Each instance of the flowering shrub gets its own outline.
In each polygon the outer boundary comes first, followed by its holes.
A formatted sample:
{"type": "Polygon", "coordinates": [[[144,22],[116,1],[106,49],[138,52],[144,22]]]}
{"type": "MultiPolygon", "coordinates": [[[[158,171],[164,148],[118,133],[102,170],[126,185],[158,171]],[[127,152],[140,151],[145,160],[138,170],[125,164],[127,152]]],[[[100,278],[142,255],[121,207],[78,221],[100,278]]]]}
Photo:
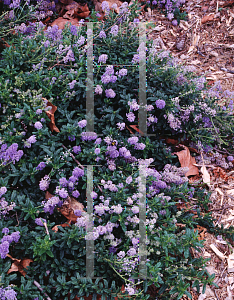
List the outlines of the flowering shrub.
{"type": "Polygon", "coordinates": [[[189,68],[181,65],[166,52],[158,52],[151,41],[139,46],[136,2],[130,9],[125,2],[118,17],[111,10],[104,24],[93,22],[93,64],[94,128],[90,130],[90,115],[86,111],[86,88],[90,84],[86,68],[87,41],[92,35],[92,30],[84,25],[77,28],[68,25],[62,32],[56,25],[45,30],[42,22],[34,22],[34,31],[27,30],[28,26],[9,36],[7,41],[10,46],[1,52],[0,68],[1,104],[0,111],[2,123],[0,130],[0,198],[1,212],[0,227],[1,231],[0,262],[3,298],[11,290],[11,298],[24,299],[42,299],[48,296],[52,299],[83,299],[91,294],[95,300],[98,294],[104,299],[124,298],[149,299],[148,287],[154,285],[157,290],[157,296],[166,299],[173,296],[179,299],[185,294],[190,295],[187,290],[191,283],[199,289],[199,283],[211,284],[214,278],[205,271],[205,261],[201,258],[194,258],[190,251],[191,247],[198,250],[202,245],[194,228],[201,223],[212,228],[213,224],[209,214],[200,215],[199,209],[208,203],[208,194],[204,188],[190,186],[185,175],[188,170],[180,167],[172,149],[166,145],[165,138],[169,136],[183,140],[192,140],[199,149],[221,144],[228,146],[233,144],[233,120],[231,104],[226,110],[217,105],[217,95],[207,94],[204,79],[195,77],[189,68]],[[145,48],[147,53],[147,106],[138,101],[139,77],[138,66],[145,48]],[[99,279],[86,278],[86,242],[94,240],[94,276],[99,279]],[[189,202],[194,197],[198,199],[198,218],[191,213],[180,209],[180,203],[189,202]],[[147,113],[147,136],[138,133],[137,120],[142,109],[147,113]],[[22,261],[26,258],[31,259],[24,274],[19,267],[19,272],[12,274],[11,263],[15,258],[22,261]],[[143,243],[146,248],[145,262],[147,279],[140,277],[138,257],[143,243]],[[93,202],[93,231],[88,231],[89,217],[88,198],[93,202]],[[147,228],[146,236],[140,236],[142,228],[147,228]],[[146,196],[145,212],[140,207],[146,196]],[[124,283],[125,294],[119,294],[124,283]]]}

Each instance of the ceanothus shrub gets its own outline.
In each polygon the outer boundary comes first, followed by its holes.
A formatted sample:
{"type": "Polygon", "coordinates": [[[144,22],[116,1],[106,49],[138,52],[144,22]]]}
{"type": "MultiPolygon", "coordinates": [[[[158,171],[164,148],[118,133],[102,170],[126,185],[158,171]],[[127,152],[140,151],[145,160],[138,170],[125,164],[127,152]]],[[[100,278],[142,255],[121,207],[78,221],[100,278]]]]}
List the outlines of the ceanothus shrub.
{"type": "Polygon", "coordinates": [[[92,295],[94,300],[97,295],[114,299],[124,284],[126,300],[129,295],[135,299],[149,299],[148,287],[153,284],[157,289],[158,297],[169,297],[173,295],[179,299],[185,294],[189,295],[188,288],[193,281],[197,288],[200,283],[211,284],[214,278],[205,271],[205,260],[192,257],[190,247],[197,249],[203,246],[194,227],[202,222],[211,225],[212,221],[208,213],[195,219],[192,214],[178,209],[177,205],[197,196],[200,207],[208,203],[208,196],[205,188],[189,186],[185,168],[180,168],[173,149],[165,144],[165,137],[171,137],[185,141],[191,139],[201,148],[211,147],[216,144],[232,145],[233,121],[231,105],[225,110],[216,105],[217,95],[207,94],[204,79],[195,77],[189,68],[181,65],[166,52],[158,52],[151,42],[139,45],[137,14],[137,3],[130,7],[124,2],[119,16],[110,10],[108,19],[102,23],[93,22],[93,59],[94,132],[88,131],[90,120],[86,113],[86,86],[87,76],[86,63],[87,41],[92,35],[92,30],[83,25],[78,28],[70,25],[62,31],[55,26],[45,29],[41,22],[34,22],[34,30],[18,30],[17,35],[9,35],[7,42],[11,46],[2,50],[0,64],[1,105],[0,110],[2,123],[0,129],[0,189],[1,275],[4,280],[1,293],[11,293],[19,299],[43,299],[46,293],[52,299],[72,299],[92,295]],[[144,108],[138,98],[139,82],[138,66],[145,48],[147,56],[147,104],[144,108]],[[138,277],[139,231],[140,226],[147,228],[145,244],[147,254],[146,263],[148,279],[144,280],[138,277]],[[94,240],[95,250],[94,256],[95,270],[94,276],[104,279],[86,279],[86,240],[94,240]],[[25,277],[19,272],[8,274],[13,258],[21,260],[31,259],[25,277]],[[147,114],[147,137],[138,133],[138,112],[143,109],[147,114]],[[87,204],[87,189],[93,202],[93,231],[88,233],[86,229],[89,219],[87,204]],[[139,213],[144,193],[146,197],[146,215],[143,225],[139,213]],[[177,223],[185,224],[184,228],[177,227],[177,223]]]}

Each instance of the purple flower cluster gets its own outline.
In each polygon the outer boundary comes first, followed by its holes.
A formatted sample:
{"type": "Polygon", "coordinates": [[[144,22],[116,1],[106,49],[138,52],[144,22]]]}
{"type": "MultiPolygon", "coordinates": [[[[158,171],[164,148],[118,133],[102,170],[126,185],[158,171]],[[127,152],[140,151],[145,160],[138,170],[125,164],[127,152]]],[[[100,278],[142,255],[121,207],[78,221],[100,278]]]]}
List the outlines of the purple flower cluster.
{"type": "Polygon", "coordinates": [[[15,162],[20,160],[23,155],[24,154],[22,150],[18,150],[17,152],[18,146],[18,144],[17,143],[13,143],[12,145],[7,148],[7,144],[3,144],[1,147],[0,152],[0,160],[2,160],[2,165],[7,165],[5,164],[11,163],[15,164],[15,162]]]}
{"type": "Polygon", "coordinates": [[[87,127],[86,126],[87,124],[87,120],[82,120],[78,122],[78,126],[81,128],[87,127]]]}
{"type": "Polygon", "coordinates": [[[108,55],[104,54],[101,54],[98,59],[98,63],[104,63],[105,64],[108,58],[108,55]]]}
{"type": "Polygon", "coordinates": [[[77,153],[81,152],[81,147],[79,146],[75,146],[73,147],[73,151],[75,154],[79,154],[77,153]]]}
{"type": "Polygon", "coordinates": [[[164,108],[166,103],[165,102],[164,100],[160,99],[158,99],[158,101],[157,99],[155,103],[157,108],[162,109],[164,108]]]}
{"type": "Polygon", "coordinates": [[[44,178],[43,177],[39,183],[39,186],[40,190],[45,191],[49,188],[50,181],[50,177],[47,175],[45,175],[44,178]]]}
{"type": "Polygon", "coordinates": [[[9,286],[5,288],[1,287],[0,288],[0,299],[3,300],[17,300],[16,295],[17,297],[17,293],[9,286]]]}
{"type": "Polygon", "coordinates": [[[82,131],[81,136],[82,141],[91,141],[96,139],[97,138],[97,134],[94,132],[83,132],[82,131]]]}
{"type": "Polygon", "coordinates": [[[42,129],[43,127],[42,123],[40,121],[36,121],[38,122],[35,122],[34,127],[38,130],[42,129]]]}
{"type": "Polygon", "coordinates": [[[63,202],[58,198],[60,197],[54,196],[50,198],[46,201],[42,201],[42,205],[45,207],[43,209],[45,213],[50,212],[48,213],[53,214],[55,207],[58,206],[60,207],[61,206],[63,202]]]}
{"type": "Polygon", "coordinates": [[[40,162],[36,168],[36,170],[40,170],[40,171],[44,169],[46,166],[45,162],[40,162]]]}
{"type": "Polygon", "coordinates": [[[44,226],[44,224],[42,223],[47,223],[45,219],[41,218],[36,218],[35,221],[36,224],[40,226],[44,226]]]}
{"type": "Polygon", "coordinates": [[[37,136],[33,135],[31,136],[26,140],[24,144],[24,148],[31,148],[31,145],[37,141],[36,138],[36,137],[37,136]]]}
{"type": "Polygon", "coordinates": [[[5,234],[1,240],[0,249],[0,254],[2,259],[6,258],[6,257],[9,252],[9,248],[10,244],[14,241],[16,244],[19,241],[20,237],[20,232],[18,231],[14,232],[10,235],[8,235],[9,231],[8,228],[4,228],[3,231],[5,234]]]}
{"type": "Polygon", "coordinates": [[[78,81],[74,80],[73,81],[69,83],[69,88],[72,89],[73,89],[75,85],[77,82],[78,81]]]}
{"type": "Polygon", "coordinates": [[[97,85],[95,89],[95,93],[101,95],[103,91],[102,87],[99,85],[97,85]]]}
{"type": "Polygon", "coordinates": [[[62,39],[62,31],[63,30],[59,29],[58,25],[51,26],[49,26],[47,30],[45,32],[45,36],[49,39],[51,39],[53,41],[61,41],[62,39]]]}

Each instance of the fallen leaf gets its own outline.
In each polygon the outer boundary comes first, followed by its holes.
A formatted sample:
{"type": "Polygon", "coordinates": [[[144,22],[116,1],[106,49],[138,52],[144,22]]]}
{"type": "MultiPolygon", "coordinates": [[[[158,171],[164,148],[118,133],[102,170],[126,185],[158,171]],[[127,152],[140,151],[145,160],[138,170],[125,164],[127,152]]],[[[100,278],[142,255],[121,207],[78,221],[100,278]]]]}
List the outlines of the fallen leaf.
{"type": "Polygon", "coordinates": [[[74,214],[75,209],[76,210],[79,210],[84,211],[83,208],[84,208],[83,204],[82,204],[76,200],[72,197],[68,197],[68,199],[66,199],[60,209],[59,207],[58,209],[66,218],[72,222],[76,222],[78,217],[74,214]]]}
{"type": "Polygon", "coordinates": [[[126,127],[129,131],[131,134],[135,134],[134,133],[127,125],[126,127]]]}
{"type": "Polygon", "coordinates": [[[210,14],[212,15],[207,15],[202,18],[201,23],[203,24],[207,22],[212,21],[214,18],[214,14],[210,14]]]}
{"type": "Polygon", "coordinates": [[[57,25],[59,29],[62,29],[62,31],[65,27],[65,25],[71,23],[71,25],[80,26],[79,21],[77,18],[65,19],[64,17],[60,17],[58,18],[51,23],[51,26],[57,25]]]}
{"type": "Polygon", "coordinates": [[[138,125],[129,125],[130,127],[134,129],[139,133],[143,135],[144,133],[136,126],[138,125]]]}
{"type": "Polygon", "coordinates": [[[67,19],[78,18],[86,18],[90,13],[87,3],[84,4],[86,5],[82,5],[74,1],[73,2],[66,6],[64,9],[68,11],[63,15],[63,18],[67,19]]]}
{"type": "Polygon", "coordinates": [[[201,171],[204,184],[205,182],[209,187],[210,185],[210,176],[204,164],[203,165],[201,168],[201,171]]]}
{"type": "Polygon", "coordinates": [[[59,0],[60,2],[66,5],[68,5],[74,1],[72,0],[59,0]]]}
{"type": "Polygon", "coordinates": [[[195,164],[196,162],[195,157],[191,157],[189,149],[185,146],[183,145],[179,145],[184,148],[184,150],[174,153],[175,154],[178,156],[179,161],[181,165],[181,167],[188,167],[189,169],[189,171],[184,175],[188,176],[193,175],[198,175],[199,173],[199,171],[197,167],[192,164],[195,164]]]}
{"type": "Polygon", "coordinates": [[[46,113],[50,120],[49,126],[52,132],[54,131],[56,132],[60,132],[58,128],[56,127],[55,123],[55,119],[54,114],[57,109],[57,107],[47,100],[48,99],[43,98],[42,99],[47,101],[47,107],[52,107],[52,109],[46,111],[46,113]]]}
{"type": "Polygon", "coordinates": [[[10,274],[11,272],[15,272],[19,271],[24,277],[26,275],[26,271],[23,269],[25,269],[29,266],[32,261],[33,263],[33,260],[31,259],[25,258],[21,260],[17,259],[12,257],[11,255],[7,254],[8,257],[12,260],[14,261],[11,266],[12,267],[8,270],[7,274],[10,274]]]}
{"type": "Polygon", "coordinates": [[[167,138],[165,140],[167,144],[177,145],[178,144],[178,140],[167,138]]]}

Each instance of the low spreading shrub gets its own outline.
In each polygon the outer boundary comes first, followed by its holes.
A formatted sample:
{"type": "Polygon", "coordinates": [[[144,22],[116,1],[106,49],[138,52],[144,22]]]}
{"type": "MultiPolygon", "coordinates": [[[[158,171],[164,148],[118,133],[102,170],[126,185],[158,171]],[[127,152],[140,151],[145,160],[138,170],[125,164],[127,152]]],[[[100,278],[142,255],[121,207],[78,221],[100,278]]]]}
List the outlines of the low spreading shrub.
{"type": "MultiPolygon", "coordinates": [[[[26,25],[18,24],[7,38],[7,47],[2,50],[0,60],[0,111],[2,123],[0,130],[0,166],[1,242],[0,246],[1,290],[1,299],[17,299],[37,299],[81,299],[92,294],[95,300],[98,294],[104,299],[122,298],[149,299],[148,287],[154,285],[159,299],[180,298],[185,294],[191,296],[188,289],[191,284],[199,289],[199,283],[211,284],[214,278],[207,273],[204,258],[194,258],[191,248],[199,250],[204,244],[198,240],[197,224],[204,224],[213,228],[210,213],[199,214],[201,208],[207,209],[209,194],[203,185],[193,186],[188,183],[187,168],[180,168],[173,148],[168,146],[165,141],[168,136],[186,143],[193,141],[194,146],[204,151],[216,145],[229,146],[233,144],[233,129],[232,102],[224,109],[217,104],[218,99],[214,92],[207,93],[205,78],[195,76],[189,67],[181,65],[166,52],[157,51],[153,42],[139,43],[139,26],[136,18],[138,7],[136,2],[130,7],[124,2],[118,15],[111,11],[105,21],[98,23],[94,17],[89,25],[68,26],[62,31],[56,26],[46,28],[40,21],[26,25]],[[147,106],[139,100],[139,68],[146,51],[147,106]],[[94,244],[95,279],[87,278],[87,257],[92,256],[92,251],[86,251],[92,240],[94,244]],[[86,97],[90,85],[93,89],[89,95],[94,95],[94,112],[93,133],[91,114],[87,114],[86,97]],[[88,73],[86,40],[93,45],[93,74],[88,73]],[[139,262],[137,257],[145,244],[144,260],[147,279],[139,275],[139,262]],[[142,114],[147,113],[147,136],[142,135],[138,126],[138,116],[142,114]],[[181,204],[190,202],[192,198],[197,198],[197,216],[190,210],[181,209],[181,204]],[[125,288],[125,294],[120,292],[122,284],[125,288]],[[146,200],[145,209],[141,205],[146,200]],[[87,230],[91,223],[92,231],[87,230]]],[[[3,21],[5,32],[13,25],[3,21]]]]}

